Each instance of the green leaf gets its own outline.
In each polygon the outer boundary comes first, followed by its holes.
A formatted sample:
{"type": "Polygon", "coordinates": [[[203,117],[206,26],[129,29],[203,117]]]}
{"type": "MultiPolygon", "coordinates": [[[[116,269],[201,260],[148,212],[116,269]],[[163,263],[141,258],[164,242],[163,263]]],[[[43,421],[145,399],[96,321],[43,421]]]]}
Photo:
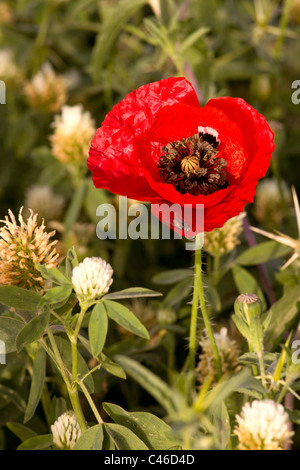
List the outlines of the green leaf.
{"type": "Polygon", "coordinates": [[[291,252],[291,248],[279,243],[275,241],[266,241],[258,244],[246,250],[240,255],[236,258],[235,263],[243,265],[252,266],[265,263],[269,261],[277,259],[285,256],[291,252]]]}
{"type": "MultiPolygon", "coordinates": [[[[241,364],[250,366],[254,365],[259,366],[259,363],[256,352],[248,352],[246,353],[245,353],[241,356],[238,359],[241,364]]],[[[274,361],[278,360],[278,359],[280,355],[279,353],[265,353],[263,356],[263,360],[266,368],[268,368],[274,361]]]]}
{"type": "Polygon", "coordinates": [[[108,328],[108,319],[105,306],[104,307],[103,301],[95,305],[90,316],[88,328],[89,339],[92,353],[94,357],[97,357],[101,352],[104,346],[106,339],[108,328]]]}
{"type": "Polygon", "coordinates": [[[237,288],[240,294],[247,293],[256,294],[262,302],[263,311],[267,308],[267,304],[263,293],[259,285],[254,276],[253,276],[245,269],[237,265],[232,268],[233,277],[237,288]]]}
{"type": "Polygon", "coordinates": [[[234,391],[253,397],[257,399],[261,400],[264,398],[265,394],[265,390],[260,381],[259,381],[255,378],[251,376],[248,376],[244,382],[234,389],[234,391]]]}
{"type": "Polygon", "coordinates": [[[128,412],[119,406],[109,403],[104,403],[103,408],[113,420],[116,423],[128,428],[144,442],[150,450],[165,450],[177,448],[180,448],[180,444],[179,440],[175,438],[175,434],[171,428],[162,420],[148,412],[128,412]]]}
{"type": "Polygon", "coordinates": [[[22,412],[24,412],[26,407],[26,405],[23,399],[17,392],[6,386],[2,384],[0,384],[0,396],[4,398],[10,402],[13,403],[16,408],[22,412]]]}
{"type": "Polygon", "coordinates": [[[266,350],[273,350],[277,347],[286,331],[296,322],[299,317],[299,310],[297,305],[300,300],[300,288],[298,286],[286,290],[286,291],[280,299],[272,305],[268,312],[265,315],[266,318],[271,311],[272,315],[272,319],[268,328],[265,333],[265,339],[264,341],[266,350]]]}
{"type": "Polygon", "coordinates": [[[24,323],[14,318],[4,316],[0,316],[0,338],[5,344],[6,352],[7,354],[13,352],[17,350],[16,343],[16,338],[24,326],[24,323]]]}
{"type": "Polygon", "coordinates": [[[146,288],[134,287],[136,288],[131,288],[125,289],[120,291],[107,294],[103,297],[103,300],[107,300],[111,299],[115,300],[120,299],[134,298],[153,297],[161,296],[162,294],[158,292],[146,288]]]}
{"type": "Polygon", "coordinates": [[[100,450],[102,449],[103,437],[103,428],[101,424],[100,424],[93,426],[88,429],[82,433],[75,445],[74,450],[100,450]]]}
{"type": "Polygon", "coordinates": [[[249,333],[249,328],[245,321],[240,318],[235,314],[233,316],[232,314],[232,319],[235,324],[237,328],[243,336],[247,339],[248,339],[249,333]]]}
{"type": "Polygon", "coordinates": [[[39,294],[34,291],[23,289],[19,287],[13,286],[0,286],[0,303],[9,307],[30,311],[38,311],[41,298],[39,294]]]}
{"type": "Polygon", "coordinates": [[[70,280],[57,268],[49,268],[45,265],[41,265],[37,263],[34,264],[36,268],[41,274],[44,279],[49,280],[59,285],[70,284],[70,280]]]}
{"type": "Polygon", "coordinates": [[[108,300],[103,301],[105,306],[108,316],[117,323],[124,328],[134,334],[148,340],[150,335],[144,326],[130,310],[126,307],[116,302],[108,300]]]}
{"type": "Polygon", "coordinates": [[[71,279],[73,270],[79,263],[77,255],[74,247],[72,247],[68,250],[67,255],[65,261],[65,274],[68,279],[71,279]]]}
{"type": "Polygon", "coordinates": [[[148,0],[121,0],[112,11],[109,17],[104,23],[102,32],[97,36],[96,43],[92,52],[92,74],[94,82],[98,83],[104,66],[107,60],[111,57],[111,53],[120,33],[122,32],[127,21],[142,7],[148,3],[148,0]]]}
{"type": "Polygon", "coordinates": [[[113,375],[122,379],[126,379],[126,375],[123,368],[121,366],[110,359],[102,353],[100,353],[101,368],[105,369],[108,372],[113,375]]]}
{"type": "Polygon", "coordinates": [[[69,206],[66,213],[64,221],[65,232],[68,233],[78,218],[78,216],[82,207],[87,187],[86,181],[82,181],[81,183],[76,189],[73,195],[73,197],[69,206]]]}
{"type": "Polygon", "coordinates": [[[62,285],[64,286],[60,286],[54,287],[47,291],[45,295],[42,297],[41,304],[43,306],[47,304],[52,305],[57,304],[61,304],[62,302],[66,302],[69,298],[72,292],[72,285],[62,285]]]}
{"type": "Polygon", "coordinates": [[[28,439],[18,446],[17,450],[40,450],[48,448],[52,446],[53,446],[53,438],[52,434],[48,434],[44,435],[41,435],[33,437],[28,439]]]}
{"type": "Polygon", "coordinates": [[[121,425],[113,423],[104,425],[112,438],[118,450],[149,450],[142,440],[141,440],[129,429],[121,425]]]}
{"type": "Polygon", "coordinates": [[[177,284],[170,290],[166,296],[163,301],[163,306],[166,307],[170,307],[168,308],[174,307],[174,308],[190,295],[193,289],[193,280],[191,276],[189,278],[185,279],[177,284]]]}
{"type": "Polygon", "coordinates": [[[222,449],[226,449],[230,439],[230,435],[231,431],[229,413],[228,415],[227,407],[223,401],[214,408],[213,413],[212,419],[214,427],[214,435],[218,446],[222,449]]]}
{"type": "Polygon", "coordinates": [[[194,46],[195,43],[197,42],[210,31],[210,28],[204,27],[200,27],[200,28],[192,33],[182,42],[178,52],[181,56],[185,56],[189,49],[194,46]]]}
{"type": "Polygon", "coordinates": [[[19,333],[16,339],[16,347],[19,352],[23,347],[32,343],[42,336],[46,327],[49,323],[50,317],[50,312],[45,312],[35,317],[28,323],[25,326],[19,333]]]}
{"type": "Polygon", "coordinates": [[[124,369],[126,373],[130,376],[153,397],[154,397],[161,406],[172,416],[176,416],[182,411],[183,403],[181,398],[176,391],[172,389],[159,377],[142,365],[134,360],[125,356],[117,355],[115,359],[124,369]]]}
{"type": "Polygon", "coordinates": [[[27,440],[37,435],[34,431],[20,423],[14,422],[8,422],[6,425],[10,431],[18,437],[22,442],[27,440]]]}
{"type": "Polygon", "coordinates": [[[39,402],[41,397],[44,384],[45,375],[46,367],[46,354],[44,349],[41,345],[37,352],[34,362],[32,379],[30,391],[27,405],[24,418],[24,424],[30,420],[34,414],[39,402]]]}
{"type": "Polygon", "coordinates": [[[193,274],[194,273],[190,270],[186,269],[174,269],[172,270],[168,270],[155,275],[152,280],[154,283],[162,285],[169,285],[174,284],[187,278],[191,278],[193,274]]]}

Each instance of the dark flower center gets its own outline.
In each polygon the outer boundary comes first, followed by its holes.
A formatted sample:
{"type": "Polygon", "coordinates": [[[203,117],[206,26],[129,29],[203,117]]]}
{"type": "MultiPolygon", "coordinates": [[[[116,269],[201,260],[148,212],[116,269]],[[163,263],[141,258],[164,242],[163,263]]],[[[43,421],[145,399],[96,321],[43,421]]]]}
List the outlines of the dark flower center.
{"type": "Polygon", "coordinates": [[[185,138],[180,141],[175,141],[166,145],[162,149],[163,154],[158,162],[159,174],[165,183],[172,184],[179,193],[183,194],[188,193],[195,196],[200,194],[204,195],[208,195],[213,193],[228,186],[227,173],[225,169],[227,162],[223,159],[217,157],[219,142],[216,136],[204,130],[186,139],[185,138]]]}

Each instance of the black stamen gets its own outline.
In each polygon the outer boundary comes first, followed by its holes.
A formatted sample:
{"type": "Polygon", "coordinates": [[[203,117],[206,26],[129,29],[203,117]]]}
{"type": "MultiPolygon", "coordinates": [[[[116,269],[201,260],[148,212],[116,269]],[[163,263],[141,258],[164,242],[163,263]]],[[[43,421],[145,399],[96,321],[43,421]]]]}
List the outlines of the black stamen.
{"type": "Polygon", "coordinates": [[[227,162],[223,159],[217,157],[217,148],[219,143],[215,136],[207,133],[200,133],[179,141],[176,141],[168,144],[162,148],[163,154],[158,162],[159,174],[164,181],[168,184],[172,184],[179,193],[183,194],[188,193],[195,196],[200,194],[207,195],[224,188],[228,187],[227,174],[225,169],[227,162]]]}

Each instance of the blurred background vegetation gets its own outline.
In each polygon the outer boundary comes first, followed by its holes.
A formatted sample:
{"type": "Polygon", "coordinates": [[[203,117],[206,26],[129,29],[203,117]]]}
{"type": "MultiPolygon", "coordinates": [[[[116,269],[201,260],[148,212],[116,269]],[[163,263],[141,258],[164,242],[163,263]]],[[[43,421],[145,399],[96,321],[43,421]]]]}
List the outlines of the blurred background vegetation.
{"type": "MultiPolygon", "coordinates": [[[[63,107],[81,105],[97,128],[114,105],[134,89],[147,83],[172,76],[185,76],[194,86],[202,106],[212,97],[225,96],[241,97],[265,116],[275,133],[276,145],[268,175],[270,192],[262,191],[261,200],[246,208],[249,222],[268,230],[278,229],[293,236],[295,232],[289,188],[294,185],[299,194],[300,146],[300,106],[292,103],[292,83],[300,78],[300,0],[0,0],[0,79],[6,83],[6,105],[0,105],[0,215],[3,219],[9,208],[17,215],[21,206],[30,207],[44,217],[48,229],[56,229],[62,257],[73,244],[82,260],[86,256],[101,256],[111,263],[115,271],[114,290],[137,285],[158,289],[167,294],[162,301],[145,305],[140,303],[130,306],[150,329],[157,321],[158,311],[160,324],[175,323],[182,345],[187,334],[191,283],[178,272],[171,278],[156,277],[164,270],[190,268],[193,262],[192,254],[185,250],[183,240],[98,240],[95,231],[97,222],[96,207],[103,202],[119,203],[114,196],[103,190],[95,190],[85,164],[87,153],[83,144],[79,161],[66,162],[55,150],[51,137],[55,132],[55,116],[61,114],[63,107]]],[[[213,285],[214,298],[210,299],[214,313],[226,318],[231,311],[238,290],[231,272],[226,273],[221,284],[213,285]]],[[[268,265],[269,282],[277,298],[282,292],[282,280],[274,275],[280,261],[276,260],[268,265]]],[[[142,401],[125,384],[122,390],[129,406],[142,401]]],[[[166,339],[166,348],[170,368],[175,358],[170,353],[177,346],[173,336],[166,339]]],[[[241,252],[254,240],[245,232],[236,251],[241,252]]],[[[147,361],[159,364],[161,355],[147,355],[147,361]]],[[[186,351],[181,347],[176,360],[180,362],[186,351]]],[[[272,301],[265,291],[267,304],[272,301]]],[[[256,275],[257,268],[252,267],[252,275],[256,275]]],[[[111,343],[115,349],[113,336],[111,343]]]]}

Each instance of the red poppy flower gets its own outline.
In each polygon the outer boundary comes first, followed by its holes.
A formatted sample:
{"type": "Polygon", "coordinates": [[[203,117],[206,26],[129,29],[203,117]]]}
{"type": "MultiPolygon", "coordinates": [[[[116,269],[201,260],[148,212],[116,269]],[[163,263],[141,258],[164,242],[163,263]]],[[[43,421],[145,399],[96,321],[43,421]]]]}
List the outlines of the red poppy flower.
{"type": "MultiPolygon", "coordinates": [[[[105,188],[117,194],[141,201],[150,201],[156,213],[158,204],[168,207],[173,205],[193,207],[192,213],[197,211],[197,205],[204,205],[204,225],[198,224],[196,231],[209,231],[224,224],[227,220],[243,211],[245,205],[253,201],[258,180],[264,176],[269,166],[271,154],[274,149],[274,136],[264,117],[246,103],[243,99],[227,97],[212,99],[201,109],[194,90],[190,83],[183,78],[169,78],[143,86],[132,92],[108,113],[102,125],[97,131],[91,145],[87,167],[92,171],[94,185],[99,188],[105,188]]],[[[173,227],[173,229],[182,233],[182,228],[173,227]]],[[[158,214],[163,222],[163,214],[158,214]]]]}

